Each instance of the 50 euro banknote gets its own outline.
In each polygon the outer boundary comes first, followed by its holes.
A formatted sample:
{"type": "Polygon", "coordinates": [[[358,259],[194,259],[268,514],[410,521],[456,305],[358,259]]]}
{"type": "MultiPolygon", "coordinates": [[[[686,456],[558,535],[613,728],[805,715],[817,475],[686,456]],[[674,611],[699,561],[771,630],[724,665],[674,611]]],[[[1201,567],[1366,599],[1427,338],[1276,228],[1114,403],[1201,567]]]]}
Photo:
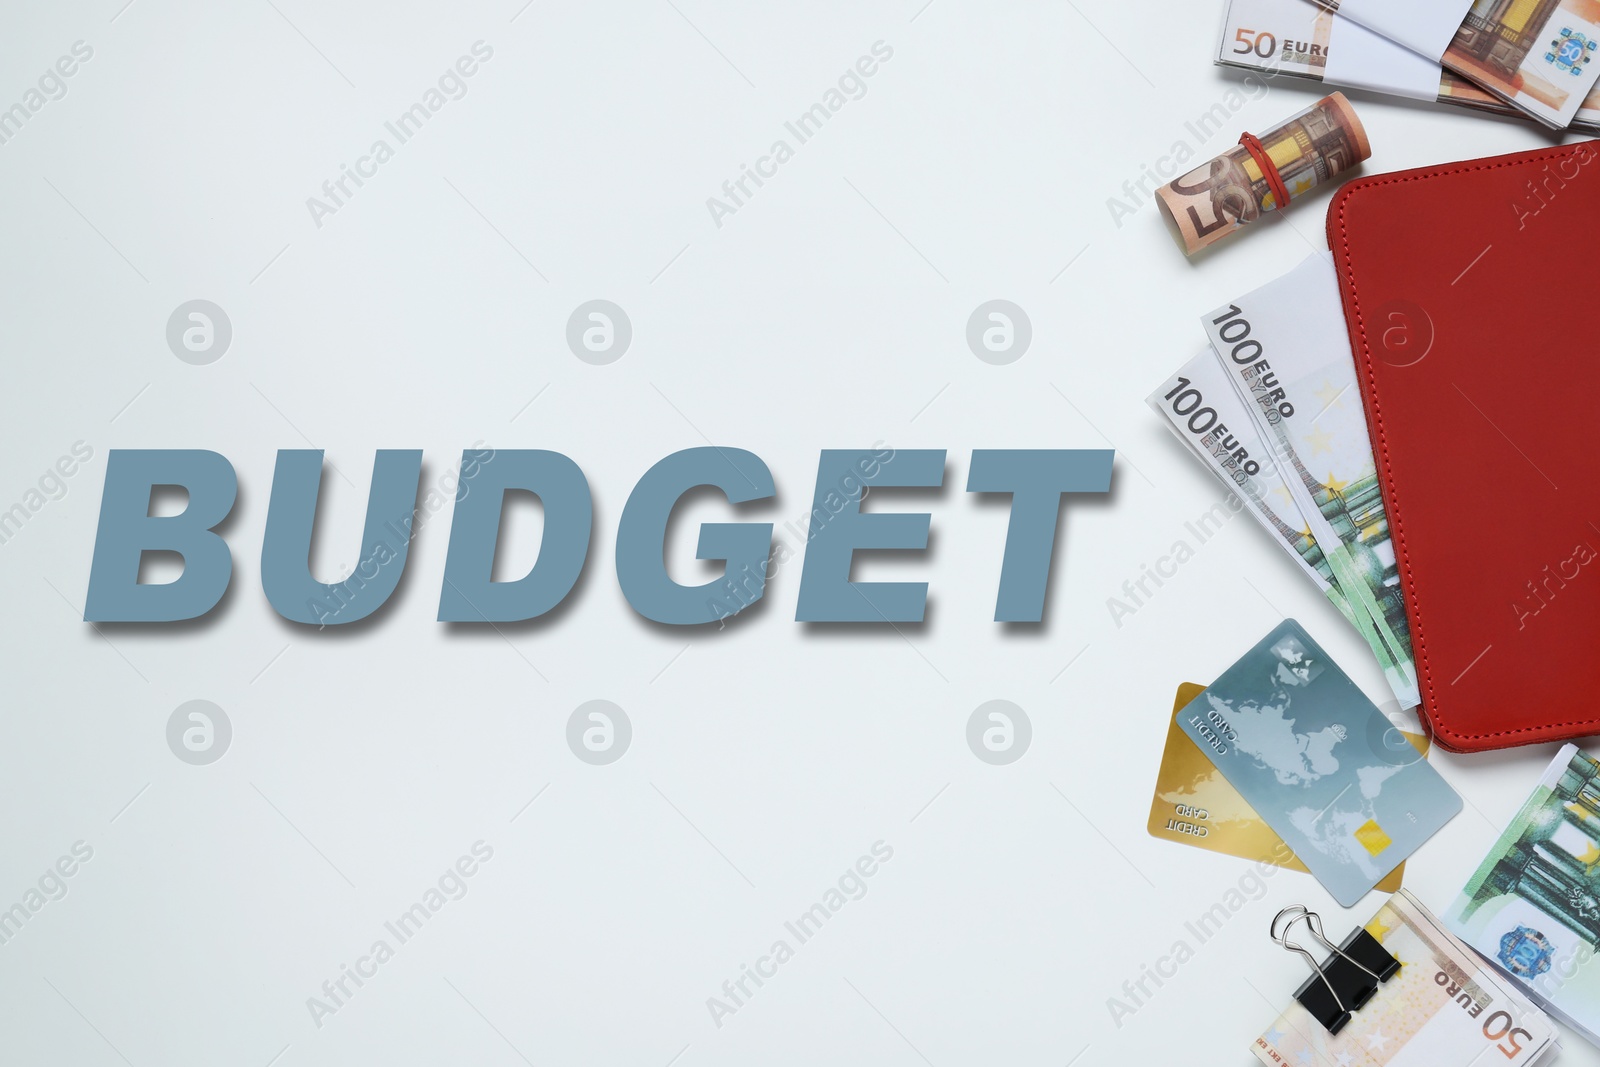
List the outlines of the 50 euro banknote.
{"type": "Polygon", "coordinates": [[[1259,134],[1242,140],[1218,156],[1155,190],[1157,201],[1188,256],[1287,206],[1294,200],[1348,171],[1370,157],[1371,147],[1361,121],[1342,93],[1332,93],[1259,134]]]}
{"type": "MultiPolygon", "coordinates": [[[[1215,58],[1216,64],[1244,69],[1270,78],[1282,74],[1332,85],[1381,91],[1369,85],[1360,86],[1327,78],[1327,70],[1336,21],[1343,17],[1308,0],[1227,0],[1215,58]]],[[[1526,117],[1523,112],[1465,78],[1440,66],[1435,101],[1442,104],[1504,116],[1526,117]]],[[[1590,90],[1572,120],[1571,128],[1600,133],[1600,85],[1590,90]]]]}
{"type": "Polygon", "coordinates": [[[1450,1067],[1497,1064],[1507,1067],[1539,1067],[1554,1058],[1560,1047],[1553,1022],[1512,984],[1456,939],[1412,894],[1402,889],[1389,898],[1365,927],[1401,965],[1399,973],[1379,987],[1375,995],[1336,1036],[1329,1033],[1304,1007],[1294,1001],[1251,1047],[1257,1059],[1270,1067],[1450,1067]]]}
{"type": "MultiPolygon", "coordinates": [[[[1593,62],[1600,47],[1600,0],[1453,0],[1443,0],[1437,10],[1424,15],[1423,23],[1444,19],[1444,30],[1461,19],[1438,61],[1444,66],[1551,128],[1566,129],[1600,78],[1600,65],[1593,62]]],[[[1422,25],[1403,18],[1397,24],[1381,6],[1369,3],[1344,5],[1340,0],[1313,0],[1334,13],[1344,12],[1382,34],[1401,29],[1428,35],[1422,25]]]]}

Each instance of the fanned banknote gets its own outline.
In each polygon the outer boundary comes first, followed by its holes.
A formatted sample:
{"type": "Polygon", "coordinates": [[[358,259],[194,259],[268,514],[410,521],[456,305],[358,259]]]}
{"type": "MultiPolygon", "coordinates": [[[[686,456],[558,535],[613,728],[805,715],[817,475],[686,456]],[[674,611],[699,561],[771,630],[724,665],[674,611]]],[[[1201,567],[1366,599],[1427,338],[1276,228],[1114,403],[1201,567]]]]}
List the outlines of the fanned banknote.
{"type": "MultiPolygon", "coordinates": [[[[1567,128],[1600,76],[1600,0],[1475,0],[1440,60],[1443,66],[1555,129],[1567,128]]],[[[1331,11],[1340,10],[1340,0],[1314,0],[1331,11]]]]}
{"type": "Polygon", "coordinates": [[[1269,1067],[1460,1067],[1495,1064],[1505,1067],[1533,1067],[1550,1061],[1560,1049],[1553,1023],[1511,983],[1496,973],[1449,933],[1408,891],[1399,890],[1364,927],[1403,966],[1337,1035],[1330,1035],[1298,1001],[1291,1004],[1251,1048],[1258,1060],[1269,1067]]]}
{"type": "Polygon", "coordinates": [[[1186,253],[1191,255],[1272,211],[1284,209],[1290,201],[1359,164],[1370,156],[1371,148],[1361,122],[1342,93],[1333,93],[1258,136],[1259,154],[1272,165],[1265,170],[1251,149],[1242,143],[1156,190],[1157,202],[1178,233],[1186,253]],[[1281,197],[1274,191],[1275,177],[1282,180],[1281,197]]]}
{"type": "Polygon", "coordinates": [[[1334,583],[1346,601],[1357,629],[1374,653],[1396,698],[1407,708],[1420,703],[1408,624],[1393,548],[1331,257],[1318,253],[1282,277],[1202,317],[1217,358],[1274,453],[1291,494],[1329,566],[1334,583]]]}
{"type": "MultiPolygon", "coordinates": [[[[1319,81],[1325,80],[1337,13],[1305,0],[1228,0],[1214,62],[1270,76],[1282,74],[1319,81]]],[[[1504,116],[1532,117],[1452,71],[1440,67],[1436,102],[1504,116]]],[[[1571,127],[1591,132],[1600,132],[1600,85],[1591,88],[1575,114],[1571,127]]]]}
{"type": "Polygon", "coordinates": [[[1252,418],[1209,348],[1190,360],[1146,399],[1149,405],[1164,416],[1170,429],[1209,470],[1248,504],[1250,512],[1291,555],[1321,592],[1353,623],[1343,596],[1339,593],[1322,552],[1295,503],[1269,449],[1264,445],[1252,418]]]}
{"type": "Polygon", "coordinates": [[[1562,748],[1444,916],[1449,927],[1469,945],[1518,980],[1534,1000],[1595,1043],[1600,1044],[1600,872],[1600,763],[1570,743],[1562,748]]]}

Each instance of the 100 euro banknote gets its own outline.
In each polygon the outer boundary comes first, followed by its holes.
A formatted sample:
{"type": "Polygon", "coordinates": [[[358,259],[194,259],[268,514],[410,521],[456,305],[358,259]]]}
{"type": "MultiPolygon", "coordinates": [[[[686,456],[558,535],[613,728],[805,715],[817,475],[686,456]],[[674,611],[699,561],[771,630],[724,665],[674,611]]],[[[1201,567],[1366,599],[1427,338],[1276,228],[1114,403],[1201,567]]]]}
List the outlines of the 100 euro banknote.
{"type": "Polygon", "coordinates": [[[1296,506],[1269,449],[1264,446],[1252,419],[1209,348],[1184,364],[1146,399],[1148,404],[1160,414],[1180,441],[1211,471],[1246,502],[1251,513],[1279,545],[1284,547],[1319,590],[1349,619],[1349,609],[1335,585],[1324,555],[1296,506]]]}
{"type": "Polygon", "coordinates": [[[1326,559],[1334,585],[1344,597],[1358,631],[1374,653],[1397,700],[1408,708],[1420,703],[1408,623],[1395,557],[1331,257],[1318,253],[1282,277],[1202,317],[1217,359],[1274,455],[1292,497],[1326,559]]]}

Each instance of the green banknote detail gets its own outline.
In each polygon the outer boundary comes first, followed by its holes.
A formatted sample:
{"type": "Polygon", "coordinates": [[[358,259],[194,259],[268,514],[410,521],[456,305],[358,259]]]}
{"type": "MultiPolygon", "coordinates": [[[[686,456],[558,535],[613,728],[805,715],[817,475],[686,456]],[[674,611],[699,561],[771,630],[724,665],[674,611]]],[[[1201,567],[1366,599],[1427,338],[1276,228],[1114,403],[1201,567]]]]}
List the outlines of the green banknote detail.
{"type": "Polygon", "coordinates": [[[1600,1033],[1600,837],[1600,763],[1570,744],[1563,748],[1468,881],[1444,917],[1451,930],[1488,959],[1521,981],[1534,1000],[1594,1041],[1600,1033]]]}
{"type": "Polygon", "coordinates": [[[1206,316],[1203,321],[1218,361],[1254,419],[1263,438],[1270,442],[1289,490],[1326,559],[1333,580],[1349,607],[1353,624],[1374,655],[1398,701],[1407,708],[1419,704],[1415,665],[1399,574],[1332,263],[1326,255],[1313,255],[1285,276],[1206,316]]]}

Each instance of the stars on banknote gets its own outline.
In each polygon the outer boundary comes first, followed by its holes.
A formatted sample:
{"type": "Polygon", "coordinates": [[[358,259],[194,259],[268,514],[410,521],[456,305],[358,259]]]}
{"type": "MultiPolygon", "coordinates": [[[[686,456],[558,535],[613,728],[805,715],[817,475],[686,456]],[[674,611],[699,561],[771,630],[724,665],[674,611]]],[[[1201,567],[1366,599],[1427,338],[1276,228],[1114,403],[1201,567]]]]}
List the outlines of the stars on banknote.
{"type": "Polygon", "coordinates": [[[1313,426],[1313,428],[1305,434],[1305,439],[1310,446],[1313,454],[1331,452],[1334,441],[1333,436],[1320,426],[1313,426]]]}
{"type": "Polygon", "coordinates": [[[1578,861],[1582,863],[1591,871],[1600,863],[1600,847],[1590,840],[1584,852],[1577,857],[1578,861]]]}
{"type": "Polygon", "coordinates": [[[1376,1030],[1367,1036],[1366,1040],[1369,1050],[1380,1051],[1386,1050],[1386,1044],[1388,1039],[1381,1030],[1376,1030]]]}
{"type": "MultiPolygon", "coordinates": [[[[1417,704],[1416,673],[1402,598],[1395,595],[1400,584],[1398,567],[1386,562],[1393,559],[1387,513],[1377,489],[1380,480],[1360,399],[1360,386],[1350,352],[1336,271],[1327,257],[1312,255],[1284,276],[1202,317],[1216,363],[1223,368],[1276,469],[1276,482],[1291,496],[1288,505],[1272,504],[1277,526],[1278,540],[1344,611],[1373,652],[1397,700],[1406,705],[1417,704]],[[1260,366],[1261,352],[1273,352],[1270,368],[1260,366]]],[[[1263,466],[1257,481],[1268,483],[1274,476],[1263,466]]]]}

